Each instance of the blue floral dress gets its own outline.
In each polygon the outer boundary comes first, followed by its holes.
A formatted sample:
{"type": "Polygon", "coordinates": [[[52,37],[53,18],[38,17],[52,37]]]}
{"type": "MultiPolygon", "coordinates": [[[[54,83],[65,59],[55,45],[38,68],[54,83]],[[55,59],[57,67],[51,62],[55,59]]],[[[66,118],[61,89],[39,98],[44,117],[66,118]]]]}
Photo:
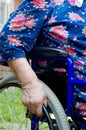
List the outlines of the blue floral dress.
{"type": "MultiPolygon", "coordinates": [[[[17,58],[24,57],[29,53],[34,46],[45,46],[59,48],[66,50],[72,57],[74,62],[75,74],[76,77],[82,79],[86,79],[86,1],[84,1],[82,6],[80,7],[76,6],[75,1],[76,0],[23,0],[23,1],[16,11],[12,13],[10,17],[0,33],[0,62],[4,62],[12,60],[17,58]]],[[[86,116],[86,89],[84,89],[81,97],[85,97],[84,98],[84,108],[80,102],[75,103],[76,108],[79,109],[79,114],[86,116]],[[82,114],[82,110],[84,111],[82,114]],[[84,96],[83,95],[84,92],[84,96]]],[[[81,89],[77,88],[78,90],[75,89],[75,93],[81,94],[81,89]]]]}

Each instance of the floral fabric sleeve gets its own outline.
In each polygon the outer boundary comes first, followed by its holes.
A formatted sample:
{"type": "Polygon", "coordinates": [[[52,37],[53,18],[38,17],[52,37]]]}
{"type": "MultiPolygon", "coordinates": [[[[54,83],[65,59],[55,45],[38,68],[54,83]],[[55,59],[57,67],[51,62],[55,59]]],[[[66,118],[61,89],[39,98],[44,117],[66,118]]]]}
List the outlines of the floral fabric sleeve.
{"type": "Polygon", "coordinates": [[[48,3],[50,3],[49,0],[24,0],[18,8],[11,16],[2,30],[0,34],[0,61],[6,61],[21,57],[25,57],[23,50],[27,51],[25,52],[30,52],[30,51],[33,47],[34,46],[38,35],[46,19],[51,7],[48,3]]]}

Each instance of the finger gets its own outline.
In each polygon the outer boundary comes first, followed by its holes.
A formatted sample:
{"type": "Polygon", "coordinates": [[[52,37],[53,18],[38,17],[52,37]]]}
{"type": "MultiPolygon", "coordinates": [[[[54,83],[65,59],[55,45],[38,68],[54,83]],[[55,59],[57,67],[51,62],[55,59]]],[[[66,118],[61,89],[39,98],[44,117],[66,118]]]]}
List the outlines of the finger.
{"type": "Polygon", "coordinates": [[[36,107],[34,106],[30,103],[27,105],[27,107],[30,113],[35,114],[36,114],[36,107]]]}
{"type": "Polygon", "coordinates": [[[41,104],[36,110],[36,115],[39,117],[43,115],[42,106],[41,104]]]}
{"type": "Polygon", "coordinates": [[[28,93],[24,92],[22,98],[22,103],[26,106],[29,104],[30,100],[28,93]]]}
{"type": "Polygon", "coordinates": [[[45,97],[44,104],[47,108],[48,104],[48,101],[45,97]]]}
{"type": "Polygon", "coordinates": [[[28,110],[33,114],[36,114],[36,108],[32,107],[28,110]]]}
{"type": "Polygon", "coordinates": [[[22,100],[23,105],[27,106],[27,101],[25,95],[24,97],[23,95],[22,100]]]}

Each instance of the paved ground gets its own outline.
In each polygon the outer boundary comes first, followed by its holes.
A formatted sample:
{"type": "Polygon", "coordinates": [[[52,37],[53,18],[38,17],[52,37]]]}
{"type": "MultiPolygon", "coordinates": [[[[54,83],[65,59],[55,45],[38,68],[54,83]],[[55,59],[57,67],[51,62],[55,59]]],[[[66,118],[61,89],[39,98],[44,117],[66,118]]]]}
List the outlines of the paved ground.
{"type": "Polygon", "coordinates": [[[11,73],[11,69],[9,67],[1,66],[0,64],[0,79],[7,75],[11,73]]]}

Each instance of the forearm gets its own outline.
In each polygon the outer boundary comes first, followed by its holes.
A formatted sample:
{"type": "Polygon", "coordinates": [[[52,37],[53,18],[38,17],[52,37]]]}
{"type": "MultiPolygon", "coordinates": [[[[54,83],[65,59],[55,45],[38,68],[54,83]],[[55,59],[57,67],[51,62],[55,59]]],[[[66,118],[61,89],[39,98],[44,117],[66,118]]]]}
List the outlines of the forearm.
{"type": "Polygon", "coordinates": [[[40,116],[42,115],[42,109],[43,103],[46,107],[47,105],[47,100],[45,92],[43,88],[43,85],[39,81],[35,73],[32,69],[29,64],[25,58],[18,58],[20,59],[16,59],[9,62],[8,63],[11,68],[14,72],[18,78],[23,89],[23,95],[22,100],[23,104],[27,107],[30,112],[30,113],[34,114],[38,114],[36,115],[40,116]]]}
{"type": "Polygon", "coordinates": [[[25,59],[27,58],[18,58],[20,59],[16,59],[9,62],[8,63],[11,68],[16,75],[19,81],[22,86],[23,87],[27,85],[27,84],[39,79],[37,77],[36,75],[30,66],[27,60],[25,59]]]}

